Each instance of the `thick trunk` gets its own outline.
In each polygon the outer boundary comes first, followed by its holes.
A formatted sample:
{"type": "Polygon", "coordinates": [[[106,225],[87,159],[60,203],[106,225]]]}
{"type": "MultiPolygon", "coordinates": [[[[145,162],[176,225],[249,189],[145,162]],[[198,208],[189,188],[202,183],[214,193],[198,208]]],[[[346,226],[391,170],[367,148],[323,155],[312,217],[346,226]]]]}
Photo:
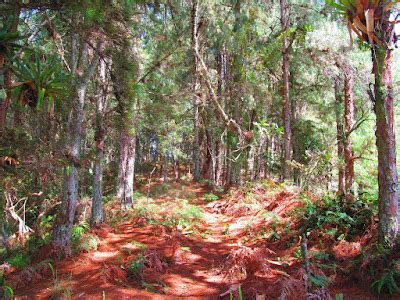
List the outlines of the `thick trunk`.
{"type": "Polygon", "coordinates": [[[96,155],[94,169],[93,197],[91,215],[91,226],[98,224],[104,223],[104,215],[102,202],[103,188],[103,170],[104,150],[98,146],[96,150],[96,155]]]}
{"type": "Polygon", "coordinates": [[[134,188],[134,179],[136,151],[136,135],[129,133],[127,137],[127,145],[128,147],[127,151],[128,153],[126,161],[124,184],[124,192],[123,196],[121,200],[121,209],[127,209],[132,208],[134,199],[133,200],[134,188]]]}
{"type": "Polygon", "coordinates": [[[343,120],[342,116],[343,116],[343,103],[340,93],[339,83],[336,79],[334,84],[335,90],[335,99],[336,101],[335,106],[335,110],[337,130],[337,144],[338,166],[338,194],[345,194],[345,187],[344,164],[344,146],[343,141],[344,135],[343,120]]]}
{"type": "MultiPolygon", "coordinates": [[[[66,147],[65,155],[68,160],[68,164],[64,169],[64,188],[62,202],[53,231],[52,242],[53,248],[62,256],[64,255],[69,256],[71,253],[70,244],[71,232],[73,224],[75,211],[78,199],[78,178],[79,180],[78,168],[80,165],[81,143],[84,111],[84,106],[88,84],[97,66],[98,60],[97,52],[102,48],[102,43],[98,42],[96,46],[96,54],[89,65],[87,60],[88,54],[88,46],[85,42],[81,50],[81,56],[85,58],[81,63],[81,70],[84,70],[83,75],[77,75],[75,86],[76,97],[72,103],[68,121],[68,137],[66,147]]],[[[77,55],[77,47],[78,37],[76,33],[72,33],[72,51],[74,55],[72,55],[72,72],[74,75],[78,64],[77,55]]]]}
{"type": "Polygon", "coordinates": [[[352,196],[352,188],[354,181],[354,158],[352,146],[352,141],[350,136],[354,125],[354,105],[354,96],[353,87],[354,83],[353,78],[353,73],[350,65],[347,61],[344,66],[344,132],[345,137],[344,142],[344,150],[345,172],[345,189],[346,199],[351,200],[352,196]]]}
{"type": "Polygon", "coordinates": [[[378,153],[378,174],[379,196],[379,226],[378,237],[380,242],[389,246],[393,246],[398,232],[398,218],[397,214],[398,206],[398,178],[396,164],[396,148],[394,126],[394,98],[392,86],[392,74],[391,70],[392,54],[392,50],[375,47],[372,55],[373,63],[373,70],[375,78],[375,87],[374,85],[375,99],[376,127],[376,142],[378,153]]]}
{"type": "Polygon", "coordinates": [[[126,170],[128,155],[128,134],[123,130],[120,135],[120,146],[119,144],[120,151],[119,155],[120,153],[118,172],[118,179],[117,194],[117,198],[122,199],[124,195],[124,186],[126,170]]]}
{"type": "Polygon", "coordinates": [[[104,215],[102,202],[103,192],[103,172],[104,150],[105,134],[105,130],[103,126],[104,118],[105,107],[107,102],[108,92],[108,88],[106,80],[106,64],[104,60],[101,60],[99,68],[100,72],[99,76],[100,80],[99,81],[100,85],[98,88],[101,92],[97,95],[96,108],[96,131],[95,135],[96,149],[96,155],[94,169],[93,198],[92,203],[91,220],[90,222],[92,226],[99,224],[104,222],[104,215]]]}
{"type": "MultiPolygon", "coordinates": [[[[284,38],[283,43],[282,55],[283,55],[282,61],[283,83],[282,95],[283,101],[283,114],[284,136],[284,145],[283,161],[282,176],[284,180],[290,179],[291,175],[291,170],[290,166],[288,162],[292,160],[292,141],[290,107],[289,90],[290,75],[289,54],[289,42],[287,38],[284,38]]],[[[286,0],[280,0],[280,6],[281,22],[282,30],[286,31],[288,28],[288,5],[286,0]]]]}
{"type": "Polygon", "coordinates": [[[121,202],[121,209],[125,210],[130,208],[133,206],[134,180],[135,163],[136,151],[136,135],[130,133],[127,129],[123,129],[121,133],[120,144],[120,158],[118,180],[118,185],[117,196],[121,202]]]}
{"type": "Polygon", "coordinates": [[[53,232],[53,247],[59,250],[61,254],[68,256],[71,254],[69,245],[76,207],[78,199],[78,182],[79,176],[78,171],[81,148],[82,120],[83,122],[83,109],[86,96],[86,86],[82,85],[77,87],[77,98],[72,107],[72,111],[68,122],[69,132],[68,130],[69,139],[67,146],[68,153],[66,153],[69,160],[68,166],[64,168],[64,186],[62,202],[59,214],[53,232]]]}

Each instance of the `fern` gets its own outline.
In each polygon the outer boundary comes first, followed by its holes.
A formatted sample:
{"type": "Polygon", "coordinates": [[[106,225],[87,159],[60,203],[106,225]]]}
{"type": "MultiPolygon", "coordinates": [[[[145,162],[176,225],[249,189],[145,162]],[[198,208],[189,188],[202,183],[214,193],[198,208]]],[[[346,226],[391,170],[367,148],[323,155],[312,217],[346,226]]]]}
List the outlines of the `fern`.
{"type": "Polygon", "coordinates": [[[314,285],[318,287],[325,287],[330,284],[331,281],[327,276],[323,275],[312,275],[309,277],[309,281],[314,285]]]}
{"type": "Polygon", "coordinates": [[[399,272],[394,269],[386,269],[386,271],[381,277],[381,278],[375,281],[371,284],[371,288],[375,293],[379,294],[388,293],[391,295],[395,292],[400,290],[396,282],[396,278],[399,274],[399,272]]]}
{"type": "Polygon", "coordinates": [[[72,231],[72,239],[79,239],[89,228],[89,224],[85,221],[84,221],[81,223],[73,226],[72,231]]]}

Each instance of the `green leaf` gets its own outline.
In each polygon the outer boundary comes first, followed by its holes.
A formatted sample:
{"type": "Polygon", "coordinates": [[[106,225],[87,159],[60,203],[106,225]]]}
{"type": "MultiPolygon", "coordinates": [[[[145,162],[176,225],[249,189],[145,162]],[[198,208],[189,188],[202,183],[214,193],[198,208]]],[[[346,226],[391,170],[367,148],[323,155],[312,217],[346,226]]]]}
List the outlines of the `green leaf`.
{"type": "Polygon", "coordinates": [[[328,5],[341,11],[344,12],[347,10],[347,7],[343,5],[338,3],[334,0],[326,0],[327,5],[328,5]]]}
{"type": "Polygon", "coordinates": [[[42,109],[43,104],[43,100],[45,95],[46,90],[43,88],[39,91],[38,96],[37,107],[36,107],[38,111],[41,111],[42,109]]]}

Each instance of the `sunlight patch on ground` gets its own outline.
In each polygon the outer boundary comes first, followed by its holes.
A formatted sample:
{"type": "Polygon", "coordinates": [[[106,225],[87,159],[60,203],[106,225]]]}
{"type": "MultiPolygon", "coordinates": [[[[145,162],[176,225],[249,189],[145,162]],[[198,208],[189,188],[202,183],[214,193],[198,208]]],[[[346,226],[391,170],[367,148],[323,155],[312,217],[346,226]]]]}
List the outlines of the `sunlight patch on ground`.
{"type": "Polygon", "coordinates": [[[105,252],[100,251],[96,251],[92,253],[92,258],[91,256],[92,261],[99,262],[100,262],[114,258],[119,254],[119,251],[105,252]]]}

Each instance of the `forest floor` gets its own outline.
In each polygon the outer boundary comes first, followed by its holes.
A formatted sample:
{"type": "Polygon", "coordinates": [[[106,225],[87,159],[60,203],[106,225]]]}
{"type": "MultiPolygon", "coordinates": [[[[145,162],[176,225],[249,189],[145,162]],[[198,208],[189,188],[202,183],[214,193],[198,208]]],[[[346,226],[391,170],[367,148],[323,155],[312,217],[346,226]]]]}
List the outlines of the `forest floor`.
{"type": "MultiPolygon", "coordinates": [[[[231,292],[235,299],[240,289],[246,299],[255,299],[257,294],[264,295],[258,299],[279,299],[283,294],[288,299],[301,299],[304,294],[301,259],[296,251],[301,241],[290,243],[284,238],[272,241],[270,232],[263,226],[278,216],[291,218],[286,212],[300,203],[295,190],[288,188],[277,188],[273,191],[266,191],[261,187],[255,187],[255,193],[266,194],[264,209],[272,213],[260,215],[254,201],[247,198],[240,189],[233,193],[219,194],[218,200],[206,184],[183,182],[167,184],[155,182],[149,191],[145,184],[140,188],[141,194],[134,212],[107,214],[108,224],[90,230],[85,235],[95,238],[95,246],[85,251],[81,251],[69,259],[51,263],[51,267],[37,268],[29,272],[17,271],[10,273],[8,279],[15,288],[16,299],[46,299],[50,298],[103,299],[177,299],[183,297],[189,299],[216,299],[223,293],[228,300],[231,292]]],[[[334,300],[336,293],[342,293],[345,299],[377,299],[368,292],[368,288],[347,282],[329,285],[329,291],[334,300]]],[[[37,263],[43,261],[48,253],[44,249],[33,260],[37,263]]],[[[116,202],[106,203],[106,210],[118,209],[116,202]]]]}

